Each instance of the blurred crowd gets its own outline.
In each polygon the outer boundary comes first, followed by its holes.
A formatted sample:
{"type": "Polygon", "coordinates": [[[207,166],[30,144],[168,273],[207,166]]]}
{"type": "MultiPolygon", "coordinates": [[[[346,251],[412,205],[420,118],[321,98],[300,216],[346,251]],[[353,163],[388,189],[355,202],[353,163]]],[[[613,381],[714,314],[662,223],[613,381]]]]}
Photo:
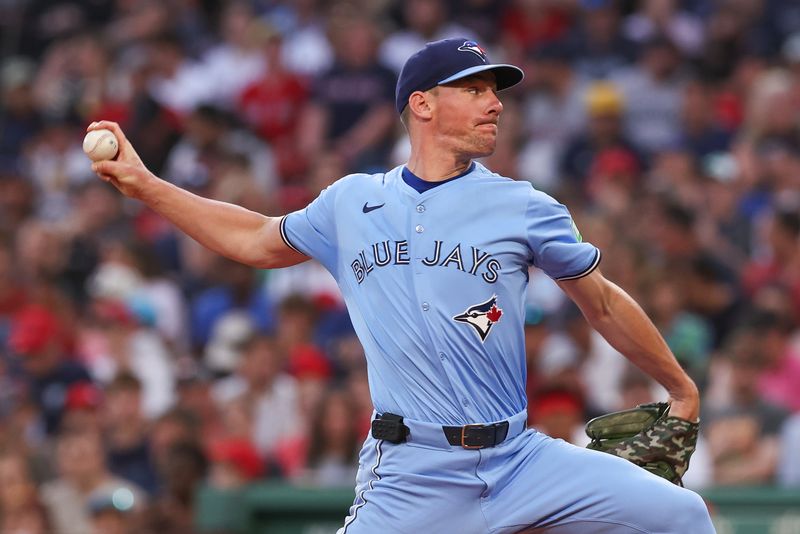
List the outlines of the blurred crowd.
{"type": "MultiPolygon", "coordinates": [[[[333,278],[315,261],[276,271],[255,270],[216,256],[183,235],[157,215],[97,179],[80,147],[86,124],[103,118],[118,121],[149,168],[164,179],[200,194],[276,216],[302,207],[330,183],[351,171],[376,172],[402,164],[410,147],[393,107],[395,79],[407,56],[432,39],[459,36],[477,39],[495,62],[508,61],[525,67],[525,82],[506,92],[497,152],[483,162],[494,171],[532,184],[568,205],[585,240],[602,248],[602,271],[640,302],[702,392],[702,436],[686,480],[688,487],[777,484],[800,487],[800,3],[794,0],[13,0],[0,2],[0,525],[2,534],[192,533],[197,488],[233,489],[269,479],[311,486],[351,486],[372,410],[364,359],[333,278]]],[[[526,320],[530,425],[584,446],[583,424],[592,416],[666,398],[663,390],[631,365],[593,331],[550,279],[532,269],[526,320]]]]}

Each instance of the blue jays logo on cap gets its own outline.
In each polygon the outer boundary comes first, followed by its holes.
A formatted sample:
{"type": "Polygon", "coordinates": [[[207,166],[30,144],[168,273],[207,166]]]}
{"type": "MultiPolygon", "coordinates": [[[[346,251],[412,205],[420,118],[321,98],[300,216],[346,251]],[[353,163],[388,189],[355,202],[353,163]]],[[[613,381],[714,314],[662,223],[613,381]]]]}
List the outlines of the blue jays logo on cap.
{"type": "Polygon", "coordinates": [[[487,58],[486,53],[480,45],[474,41],[465,41],[464,44],[458,47],[459,51],[471,52],[477,55],[481,58],[483,62],[488,62],[487,58]]]}
{"type": "Polygon", "coordinates": [[[462,313],[453,317],[455,321],[467,323],[472,327],[482,342],[484,342],[495,323],[499,321],[503,314],[502,309],[497,306],[497,296],[493,295],[489,300],[469,307],[462,313]]]}

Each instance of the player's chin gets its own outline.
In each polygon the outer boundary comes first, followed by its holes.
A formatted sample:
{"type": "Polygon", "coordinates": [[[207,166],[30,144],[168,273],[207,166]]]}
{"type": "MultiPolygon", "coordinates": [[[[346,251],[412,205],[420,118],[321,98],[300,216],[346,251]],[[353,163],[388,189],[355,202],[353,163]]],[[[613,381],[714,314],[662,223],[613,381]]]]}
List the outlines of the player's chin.
{"type": "Polygon", "coordinates": [[[483,139],[481,143],[476,147],[476,154],[474,157],[478,158],[485,157],[492,155],[495,151],[497,143],[495,137],[490,139],[483,139]]]}

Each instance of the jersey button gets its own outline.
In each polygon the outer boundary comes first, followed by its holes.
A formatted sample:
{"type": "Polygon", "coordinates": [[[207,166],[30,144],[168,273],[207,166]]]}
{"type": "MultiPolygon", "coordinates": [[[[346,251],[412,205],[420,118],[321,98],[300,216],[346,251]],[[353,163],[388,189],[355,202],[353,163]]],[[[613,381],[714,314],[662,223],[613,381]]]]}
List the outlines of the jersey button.
{"type": "Polygon", "coordinates": [[[423,311],[427,311],[431,308],[430,307],[429,303],[425,302],[423,302],[421,307],[423,311]]]}
{"type": "Polygon", "coordinates": [[[417,205],[416,207],[416,211],[419,213],[421,213],[425,212],[425,206],[423,205],[417,205]]]}
{"type": "Polygon", "coordinates": [[[418,225],[415,227],[415,231],[418,233],[422,233],[424,231],[424,227],[422,225],[418,225]]]}
{"type": "Polygon", "coordinates": [[[469,400],[467,398],[463,398],[462,400],[462,404],[465,408],[466,407],[469,405],[469,400]]]}
{"type": "Polygon", "coordinates": [[[439,355],[441,361],[445,361],[447,358],[445,354],[440,352],[439,355]]]}

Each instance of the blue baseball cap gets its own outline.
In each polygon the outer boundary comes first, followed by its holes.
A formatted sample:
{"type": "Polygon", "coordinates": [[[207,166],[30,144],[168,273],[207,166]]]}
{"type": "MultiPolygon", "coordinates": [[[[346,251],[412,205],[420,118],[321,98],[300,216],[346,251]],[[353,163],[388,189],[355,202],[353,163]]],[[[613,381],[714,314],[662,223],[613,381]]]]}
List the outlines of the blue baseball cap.
{"type": "Polygon", "coordinates": [[[400,74],[396,88],[396,106],[398,113],[402,113],[411,94],[416,91],[425,91],[437,86],[446,84],[485,71],[492,71],[495,75],[498,90],[506,89],[520,82],[525,75],[519,67],[507,64],[491,64],[484,50],[477,42],[466,38],[450,38],[429,43],[407,60],[400,74]]]}

